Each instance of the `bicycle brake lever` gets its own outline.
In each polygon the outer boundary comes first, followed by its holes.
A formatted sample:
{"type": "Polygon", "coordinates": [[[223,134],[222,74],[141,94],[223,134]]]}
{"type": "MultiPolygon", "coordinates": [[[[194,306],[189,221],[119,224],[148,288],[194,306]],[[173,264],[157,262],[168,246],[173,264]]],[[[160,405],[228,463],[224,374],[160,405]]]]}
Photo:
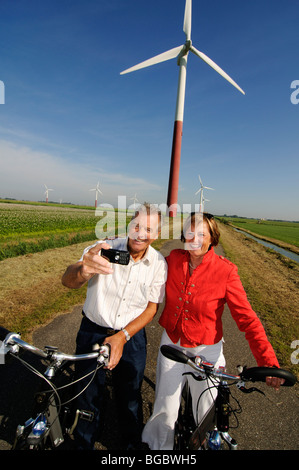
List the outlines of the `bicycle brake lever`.
{"type": "Polygon", "coordinates": [[[108,365],[111,351],[111,347],[109,343],[107,343],[105,344],[100,346],[99,349],[99,355],[97,361],[98,363],[106,366],[108,365]]]}
{"type": "Polygon", "coordinates": [[[264,395],[265,395],[265,393],[257,388],[256,387],[252,387],[247,389],[244,384],[245,383],[240,383],[242,384],[237,384],[238,389],[243,393],[247,394],[250,393],[255,392],[255,391],[260,393],[264,395]]]}
{"type": "Polygon", "coordinates": [[[181,374],[184,375],[190,375],[197,381],[199,381],[206,380],[200,376],[195,376],[192,372],[188,372],[186,373],[181,374]]]}

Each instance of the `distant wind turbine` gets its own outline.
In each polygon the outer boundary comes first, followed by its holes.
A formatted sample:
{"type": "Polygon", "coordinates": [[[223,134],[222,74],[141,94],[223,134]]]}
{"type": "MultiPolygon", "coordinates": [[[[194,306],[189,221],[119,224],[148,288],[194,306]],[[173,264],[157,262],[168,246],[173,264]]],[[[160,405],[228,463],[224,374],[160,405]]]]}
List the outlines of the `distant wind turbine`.
{"type": "Polygon", "coordinates": [[[49,191],[53,191],[53,189],[51,189],[47,188],[46,184],[44,184],[44,185],[46,189],[45,193],[44,193],[46,196],[46,203],[48,203],[48,201],[49,191]]]}
{"type": "Polygon", "coordinates": [[[186,40],[185,44],[167,51],[121,72],[121,74],[125,74],[131,72],[165,61],[175,58],[177,58],[177,63],[180,68],[179,75],[175,118],[173,136],[171,160],[167,200],[167,204],[170,217],[176,217],[177,205],[179,181],[179,175],[181,151],[181,147],[183,122],[186,80],[187,58],[190,51],[205,62],[240,91],[241,93],[245,94],[243,90],[214,62],[202,52],[198,50],[192,45],[191,36],[192,4],[192,0],[186,0],[184,17],[183,30],[186,36],[186,40]]]}
{"type": "Polygon", "coordinates": [[[136,208],[136,202],[139,202],[137,198],[136,192],[134,196],[135,197],[133,197],[129,199],[134,201],[134,211],[136,208]]]}
{"type": "Polygon", "coordinates": [[[214,190],[214,189],[203,185],[202,181],[200,177],[200,175],[198,175],[200,183],[200,188],[195,194],[196,196],[199,192],[200,194],[200,201],[199,212],[203,213],[204,211],[204,202],[209,200],[204,198],[203,194],[203,190],[206,189],[210,190],[214,190]]]}
{"type": "Polygon", "coordinates": [[[97,208],[98,193],[102,194],[102,193],[99,186],[99,182],[98,181],[96,188],[90,189],[90,191],[95,191],[95,208],[97,208]]]}

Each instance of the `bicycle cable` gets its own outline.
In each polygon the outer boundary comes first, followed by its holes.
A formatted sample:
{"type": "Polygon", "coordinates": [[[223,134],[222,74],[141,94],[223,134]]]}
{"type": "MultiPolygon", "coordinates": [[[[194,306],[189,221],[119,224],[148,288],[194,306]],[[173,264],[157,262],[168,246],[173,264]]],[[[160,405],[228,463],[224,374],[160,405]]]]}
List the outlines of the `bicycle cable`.
{"type": "Polygon", "coordinates": [[[58,401],[59,413],[61,409],[61,400],[58,392],[54,384],[48,379],[40,372],[36,369],[30,364],[25,361],[18,356],[15,356],[13,355],[14,358],[18,360],[29,370],[37,376],[46,382],[47,382],[51,389],[47,392],[53,391],[57,398],[58,401]]]}
{"type": "Polygon", "coordinates": [[[55,418],[52,423],[50,423],[49,429],[51,428],[59,417],[62,407],[76,399],[80,395],[87,389],[93,380],[98,370],[103,367],[103,364],[97,364],[96,368],[90,372],[69,384],[64,385],[60,387],[57,387],[39,371],[26,361],[18,356],[12,356],[21,362],[30,372],[34,374],[38,377],[43,380],[49,385],[50,389],[45,391],[41,391],[40,393],[50,393],[52,390],[58,400],[56,404],[57,408],[57,414],[55,418]],[[63,402],[61,400],[58,390],[65,388],[79,382],[90,375],[92,375],[91,379],[86,385],[78,394],[63,402]]]}
{"type": "Polygon", "coordinates": [[[94,379],[97,372],[103,365],[101,364],[99,365],[97,365],[97,367],[95,369],[84,376],[83,376],[71,383],[61,387],[61,389],[79,382],[87,377],[92,374],[93,374],[90,380],[82,390],[74,396],[68,400],[64,402],[63,402],[61,406],[63,406],[73,401],[79,396],[87,389],[94,379]]]}
{"type": "MultiPolygon", "coordinates": [[[[198,417],[199,405],[200,400],[205,392],[209,391],[211,392],[212,389],[218,389],[218,394],[219,392],[219,385],[220,381],[215,378],[209,377],[208,376],[206,380],[210,379],[212,383],[212,385],[204,389],[199,396],[197,400],[196,411],[196,415],[197,427],[199,424],[197,418],[198,417]]],[[[242,413],[242,408],[239,402],[232,394],[230,388],[229,390],[229,395],[235,400],[238,405],[238,409],[233,409],[233,408],[228,400],[226,403],[229,408],[230,412],[233,414],[237,424],[233,428],[231,425],[231,428],[236,429],[239,425],[239,421],[236,415],[242,413]]],[[[212,394],[213,393],[210,393],[213,401],[215,406],[216,403],[217,395],[216,395],[215,399],[212,394]]],[[[229,389],[229,386],[234,385],[232,384],[227,384],[229,389]]]]}

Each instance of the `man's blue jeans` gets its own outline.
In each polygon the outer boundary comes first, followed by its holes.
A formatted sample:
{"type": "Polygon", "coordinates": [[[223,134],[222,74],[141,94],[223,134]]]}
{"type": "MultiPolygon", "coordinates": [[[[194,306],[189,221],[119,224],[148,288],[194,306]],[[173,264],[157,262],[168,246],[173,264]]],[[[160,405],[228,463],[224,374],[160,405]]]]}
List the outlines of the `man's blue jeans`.
{"type": "MultiPolygon", "coordinates": [[[[146,360],[146,336],[144,328],[133,336],[125,345],[122,358],[113,371],[112,375],[118,415],[118,422],[123,439],[120,448],[125,448],[130,445],[134,446],[141,442],[141,435],[143,423],[141,388],[146,360]]],[[[100,411],[102,400],[104,396],[105,378],[106,373],[104,368],[98,370],[96,376],[85,392],[78,397],[75,408],[82,410],[91,411],[94,415],[92,422],[80,418],[75,431],[75,436],[78,449],[93,449],[100,429],[101,421],[100,411]]],[[[97,325],[84,316],[77,337],[77,345],[76,354],[91,352],[93,344],[101,344],[107,336],[107,329],[97,325]]],[[[82,376],[95,369],[96,361],[80,361],[76,363],[76,376],[82,376]]],[[[79,383],[80,390],[89,382],[92,375],[89,375],[84,381],[79,383]]]]}

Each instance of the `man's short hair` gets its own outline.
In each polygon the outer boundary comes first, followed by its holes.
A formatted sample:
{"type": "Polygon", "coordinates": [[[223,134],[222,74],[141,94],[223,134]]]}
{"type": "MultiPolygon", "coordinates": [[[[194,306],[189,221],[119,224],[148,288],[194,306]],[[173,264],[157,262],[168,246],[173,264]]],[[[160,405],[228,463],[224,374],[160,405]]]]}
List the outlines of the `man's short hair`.
{"type": "Polygon", "coordinates": [[[161,230],[162,222],[162,215],[161,211],[156,205],[148,203],[141,204],[143,205],[138,206],[131,220],[134,220],[139,214],[156,215],[158,216],[159,222],[159,226],[158,224],[159,231],[161,230]]]}

